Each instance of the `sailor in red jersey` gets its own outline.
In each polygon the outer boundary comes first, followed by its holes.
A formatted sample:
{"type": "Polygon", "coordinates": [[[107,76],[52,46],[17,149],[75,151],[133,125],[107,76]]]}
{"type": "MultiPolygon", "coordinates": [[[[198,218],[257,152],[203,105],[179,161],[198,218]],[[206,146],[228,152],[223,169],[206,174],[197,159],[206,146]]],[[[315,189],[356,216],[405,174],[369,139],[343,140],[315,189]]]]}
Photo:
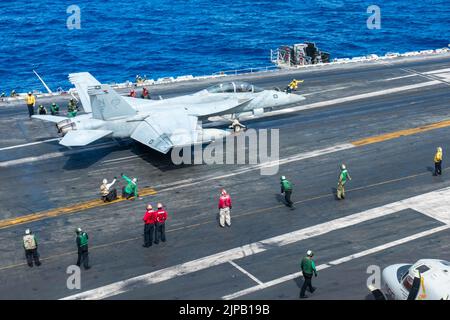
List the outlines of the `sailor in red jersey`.
{"type": "Polygon", "coordinates": [[[232,207],[231,197],[230,196],[226,191],[225,189],[222,189],[221,194],[218,205],[219,211],[219,222],[221,227],[225,227],[225,222],[227,226],[231,226],[231,220],[230,211],[232,207]]]}
{"type": "Polygon", "coordinates": [[[153,235],[155,227],[156,221],[156,215],[157,217],[156,211],[154,211],[150,203],[149,205],[148,203],[147,210],[144,215],[143,220],[145,224],[144,229],[144,242],[143,247],[149,247],[152,245],[153,241],[153,235]]]}
{"type": "Polygon", "coordinates": [[[158,244],[160,239],[164,242],[166,241],[165,232],[165,222],[167,219],[168,215],[166,211],[164,209],[161,203],[158,203],[157,206],[158,210],[156,212],[156,225],[155,240],[155,244],[158,244]]]}

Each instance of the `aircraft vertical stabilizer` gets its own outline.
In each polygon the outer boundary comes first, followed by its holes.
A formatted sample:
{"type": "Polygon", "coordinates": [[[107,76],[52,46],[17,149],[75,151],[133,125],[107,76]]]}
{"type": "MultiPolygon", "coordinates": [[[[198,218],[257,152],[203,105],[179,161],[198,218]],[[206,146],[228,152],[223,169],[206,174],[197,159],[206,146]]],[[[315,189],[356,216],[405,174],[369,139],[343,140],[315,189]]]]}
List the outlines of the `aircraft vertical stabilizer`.
{"type": "Polygon", "coordinates": [[[100,85],[100,82],[96,79],[88,72],[82,72],[80,73],[75,73],[69,74],[69,80],[75,87],[82,104],[84,111],[88,113],[92,112],[90,99],[88,93],[88,87],[93,86],[100,85]]]}
{"type": "Polygon", "coordinates": [[[92,108],[93,119],[110,120],[116,119],[122,117],[130,117],[136,115],[136,110],[121,96],[112,88],[109,85],[104,84],[98,85],[88,88],[88,92],[92,108]]]}

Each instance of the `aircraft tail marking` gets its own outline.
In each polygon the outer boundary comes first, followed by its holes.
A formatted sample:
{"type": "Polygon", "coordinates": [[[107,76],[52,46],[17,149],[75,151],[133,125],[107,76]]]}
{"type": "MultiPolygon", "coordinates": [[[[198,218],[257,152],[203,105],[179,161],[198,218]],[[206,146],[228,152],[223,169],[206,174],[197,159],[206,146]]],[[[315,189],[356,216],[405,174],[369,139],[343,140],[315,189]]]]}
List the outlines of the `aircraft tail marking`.
{"type": "Polygon", "coordinates": [[[97,119],[106,120],[112,120],[116,118],[127,117],[131,117],[137,114],[135,109],[121,96],[112,88],[109,85],[104,84],[93,86],[88,88],[88,93],[90,98],[90,102],[92,107],[93,118],[97,119]]]}

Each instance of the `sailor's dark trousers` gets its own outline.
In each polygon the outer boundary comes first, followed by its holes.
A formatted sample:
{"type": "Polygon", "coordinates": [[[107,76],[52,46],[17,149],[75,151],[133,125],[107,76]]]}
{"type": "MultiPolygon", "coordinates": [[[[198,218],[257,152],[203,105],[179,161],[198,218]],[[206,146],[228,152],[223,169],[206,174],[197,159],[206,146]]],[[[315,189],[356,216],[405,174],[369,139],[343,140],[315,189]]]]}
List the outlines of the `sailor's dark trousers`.
{"type": "Polygon", "coordinates": [[[165,223],[156,223],[155,234],[155,244],[158,244],[160,239],[164,242],[166,241],[165,232],[165,223]]]}
{"type": "Polygon", "coordinates": [[[39,266],[41,264],[39,260],[39,255],[36,247],[35,249],[33,249],[25,250],[25,255],[27,260],[27,264],[31,267],[33,266],[33,259],[35,264],[37,266],[39,266]]]}
{"type": "Polygon", "coordinates": [[[292,203],[291,198],[292,190],[287,190],[284,192],[285,196],[285,201],[286,201],[288,206],[291,207],[293,206],[293,201],[292,203]]]}
{"type": "Polygon", "coordinates": [[[31,104],[27,104],[29,115],[30,119],[33,114],[34,116],[34,106],[31,104]]]}
{"type": "Polygon", "coordinates": [[[311,293],[313,291],[312,282],[312,274],[303,273],[304,278],[304,282],[301,289],[300,296],[300,297],[304,297],[305,296],[305,292],[307,288],[308,288],[311,293]]]}
{"type": "Polygon", "coordinates": [[[89,269],[89,260],[88,251],[88,247],[86,244],[85,246],[79,247],[78,250],[78,259],[76,265],[79,266],[80,266],[83,261],[83,263],[85,269],[89,269]]]}
{"type": "Polygon", "coordinates": [[[155,224],[151,223],[153,224],[145,224],[144,229],[144,246],[147,247],[151,246],[153,242],[153,236],[155,228],[155,224]]]}
{"type": "Polygon", "coordinates": [[[435,170],[434,175],[441,175],[442,173],[442,161],[438,161],[440,162],[435,162],[435,170]]]}

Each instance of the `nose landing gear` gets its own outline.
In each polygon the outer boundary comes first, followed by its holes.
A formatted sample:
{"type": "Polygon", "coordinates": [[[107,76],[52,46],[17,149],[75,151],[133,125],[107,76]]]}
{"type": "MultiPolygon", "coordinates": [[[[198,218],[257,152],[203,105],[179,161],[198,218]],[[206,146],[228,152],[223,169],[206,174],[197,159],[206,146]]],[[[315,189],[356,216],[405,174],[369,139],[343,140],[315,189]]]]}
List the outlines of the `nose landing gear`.
{"type": "Polygon", "coordinates": [[[246,126],[240,123],[238,119],[234,119],[229,127],[231,129],[233,129],[234,133],[238,133],[242,130],[245,130],[246,128],[246,126]]]}

